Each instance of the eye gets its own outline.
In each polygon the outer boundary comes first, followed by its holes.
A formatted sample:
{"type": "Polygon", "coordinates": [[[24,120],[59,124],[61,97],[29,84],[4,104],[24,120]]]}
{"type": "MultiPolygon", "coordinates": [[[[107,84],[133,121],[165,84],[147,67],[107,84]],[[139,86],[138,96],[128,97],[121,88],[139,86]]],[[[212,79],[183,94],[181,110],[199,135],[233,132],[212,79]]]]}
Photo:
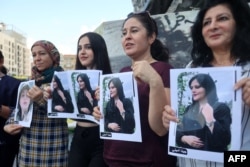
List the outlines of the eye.
{"type": "Polygon", "coordinates": [[[203,22],[203,27],[204,27],[210,24],[211,21],[207,21],[209,20],[203,22]]]}
{"type": "Polygon", "coordinates": [[[138,29],[132,29],[131,32],[134,33],[138,32],[138,29]]]}
{"type": "Polygon", "coordinates": [[[79,51],[83,48],[81,46],[78,46],[77,50],[79,51]]]}
{"type": "Polygon", "coordinates": [[[126,36],[127,32],[128,31],[122,31],[122,33],[121,37],[126,36]]]}
{"type": "Polygon", "coordinates": [[[87,44],[83,47],[86,49],[92,49],[92,48],[90,44],[87,44]]]}
{"type": "Polygon", "coordinates": [[[229,19],[227,16],[222,16],[217,19],[220,21],[225,21],[229,19]]]}
{"type": "Polygon", "coordinates": [[[193,88],[198,89],[202,87],[200,85],[196,85],[194,86],[190,86],[190,89],[195,89],[193,88]]]}

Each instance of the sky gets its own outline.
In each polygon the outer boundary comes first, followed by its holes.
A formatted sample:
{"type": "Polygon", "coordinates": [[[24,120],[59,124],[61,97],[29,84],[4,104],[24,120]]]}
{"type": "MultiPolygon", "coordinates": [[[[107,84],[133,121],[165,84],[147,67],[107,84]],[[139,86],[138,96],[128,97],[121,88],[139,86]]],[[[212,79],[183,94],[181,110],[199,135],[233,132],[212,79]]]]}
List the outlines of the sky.
{"type": "Polygon", "coordinates": [[[93,31],[104,22],[125,19],[128,13],[133,12],[132,0],[41,0],[0,0],[0,22],[3,22],[19,32],[22,32],[27,38],[27,43],[28,49],[36,41],[42,39],[52,41],[62,54],[76,54],[76,46],[79,36],[84,33],[89,31],[93,31]]]}

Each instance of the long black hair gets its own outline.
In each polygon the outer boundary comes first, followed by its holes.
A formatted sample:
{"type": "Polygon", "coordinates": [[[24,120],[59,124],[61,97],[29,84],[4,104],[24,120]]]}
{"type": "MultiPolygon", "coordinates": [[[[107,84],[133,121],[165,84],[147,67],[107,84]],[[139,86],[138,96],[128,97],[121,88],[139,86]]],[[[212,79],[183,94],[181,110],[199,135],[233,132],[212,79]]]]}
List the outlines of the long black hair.
{"type": "Polygon", "coordinates": [[[150,51],[153,58],[159,61],[169,62],[169,49],[165,46],[163,44],[158,38],[157,40],[158,32],[158,28],[156,22],[150,15],[148,11],[144,11],[146,12],[136,13],[130,13],[123,23],[122,27],[124,27],[125,22],[129,19],[132,18],[134,18],[138,20],[145,28],[147,32],[148,37],[151,37],[155,32],[156,37],[155,41],[152,43],[150,51]]]}
{"type": "Polygon", "coordinates": [[[204,6],[200,10],[196,18],[196,20],[192,28],[191,33],[192,38],[193,42],[193,47],[191,53],[192,58],[193,62],[193,66],[201,66],[207,64],[212,61],[213,57],[212,51],[206,44],[202,35],[203,20],[206,13],[209,9],[218,5],[223,4],[227,4],[232,13],[234,19],[236,23],[236,30],[232,45],[231,52],[232,58],[239,59],[239,62],[249,61],[250,59],[249,52],[250,54],[250,21],[249,23],[250,17],[250,8],[246,0],[207,0],[204,6]]]}
{"type": "MultiPolygon", "coordinates": [[[[77,48],[78,48],[79,41],[84,37],[88,37],[92,49],[94,54],[94,60],[93,65],[92,69],[95,65],[97,70],[102,70],[103,75],[104,74],[108,74],[112,73],[111,67],[106,44],[105,41],[102,36],[97,33],[93,32],[88,32],[86,33],[81,35],[78,40],[77,44],[77,48]]],[[[78,57],[79,51],[79,49],[77,49],[77,54],[76,55],[77,57],[76,62],[75,69],[86,69],[86,67],[82,65],[78,57]]]]}

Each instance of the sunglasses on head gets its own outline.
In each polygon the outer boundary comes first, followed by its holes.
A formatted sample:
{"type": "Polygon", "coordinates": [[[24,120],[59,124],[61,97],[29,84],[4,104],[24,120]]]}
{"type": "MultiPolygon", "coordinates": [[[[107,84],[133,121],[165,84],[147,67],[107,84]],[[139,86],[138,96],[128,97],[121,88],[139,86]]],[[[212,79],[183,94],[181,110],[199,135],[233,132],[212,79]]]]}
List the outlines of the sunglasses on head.
{"type": "Polygon", "coordinates": [[[148,11],[142,11],[140,12],[132,12],[127,15],[128,19],[129,18],[135,15],[139,15],[149,17],[151,18],[150,12],[148,11]]]}

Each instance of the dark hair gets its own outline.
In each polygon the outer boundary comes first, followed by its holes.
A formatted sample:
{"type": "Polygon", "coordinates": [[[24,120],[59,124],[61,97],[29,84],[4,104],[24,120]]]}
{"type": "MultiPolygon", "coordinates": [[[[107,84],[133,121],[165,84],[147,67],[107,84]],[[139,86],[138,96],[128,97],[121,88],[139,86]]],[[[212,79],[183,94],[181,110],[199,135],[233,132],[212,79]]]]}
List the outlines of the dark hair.
{"type": "Polygon", "coordinates": [[[208,64],[213,58],[212,50],[206,44],[202,35],[203,19],[207,11],[211,8],[221,4],[227,4],[232,13],[234,19],[236,23],[236,30],[232,46],[231,51],[233,58],[239,59],[240,62],[242,62],[250,60],[250,55],[249,57],[250,49],[250,40],[249,42],[250,36],[250,21],[249,23],[250,15],[250,9],[248,3],[244,0],[207,0],[203,8],[201,8],[196,18],[196,20],[192,28],[191,33],[192,38],[193,42],[193,47],[191,53],[192,58],[193,60],[193,64],[194,66],[198,66],[206,64],[208,64]]]}
{"type": "Polygon", "coordinates": [[[163,44],[158,38],[157,40],[158,33],[158,29],[156,21],[150,16],[149,12],[145,11],[146,12],[136,13],[130,13],[123,23],[122,27],[124,27],[125,22],[129,19],[132,18],[134,18],[138,20],[145,28],[147,32],[148,37],[152,36],[155,32],[156,37],[155,41],[152,43],[150,51],[153,58],[159,61],[163,61],[168,62],[169,60],[169,49],[163,45],[163,44]]]}
{"type": "MultiPolygon", "coordinates": [[[[6,68],[2,65],[2,67],[0,67],[0,72],[5,73],[3,74],[7,74],[7,72],[6,68]]],[[[4,57],[1,50],[0,51],[0,62],[4,61],[4,57]]]]}
{"type": "Polygon", "coordinates": [[[55,76],[53,77],[55,82],[56,82],[58,87],[60,90],[64,90],[63,86],[62,85],[61,81],[57,75],[53,75],[55,76]]]}
{"type": "Polygon", "coordinates": [[[190,79],[189,84],[190,90],[191,88],[191,84],[194,80],[198,80],[197,81],[200,85],[202,87],[205,89],[206,98],[207,98],[209,104],[212,105],[216,102],[218,101],[218,99],[216,87],[215,83],[211,77],[210,75],[206,74],[198,74],[194,76],[190,79]]]}
{"type": "Polygon", "coordinates": [[[119,99],[124,99],[125,97],[125,96],[121,80],[119,79],[121,78],[115,77],[111,79],[110,80],[108,84],[108,88],[112,82],[115,88],[117,88],[117,92],[119,97],[119,99]]]}
{"type": "Polygon", "coordinates": [[[0,60],[4,59],[4,57],[1,50],[0,51],[0,60]]]}
{"type": "Polygon", "coordinates": [[[8,69],[3,65],[0,69],[0,70],[3,74],[7,75],[8,71],[8,69]]]}
{"type": "Polygon", "coordinates": [[[84,73],[82,73],[78,75],[77,78],[77,82],[79,77],[80,78],[82,79],[82,80],[85,84],[85,86],[89,92],[92,92],[92,90],[89,79],[88,75],[84,73]]]}
{"type": "MultiPolygon", "coordinates": [[[[92,50],[94,54],[94,60],[93,66],[96,66],[97,71],[98,70],[102,70],[103,75],[104,74],[108,74],[112,73],[112,72],[108,55],[107,47],[105,41],[102,36],[94,32],[88,32],[86,33],[81,35],[78,40],[77,44],[77,48],[78,48],[79,42],[83,37],[88,37],[92,50]]],[[[78,57],[79,51],[79,49],[77,49],[77,53],[76,55],[77,57],[76,62],[75,69],[86,69],[86,67],[82,65],[78,57]]]]}

